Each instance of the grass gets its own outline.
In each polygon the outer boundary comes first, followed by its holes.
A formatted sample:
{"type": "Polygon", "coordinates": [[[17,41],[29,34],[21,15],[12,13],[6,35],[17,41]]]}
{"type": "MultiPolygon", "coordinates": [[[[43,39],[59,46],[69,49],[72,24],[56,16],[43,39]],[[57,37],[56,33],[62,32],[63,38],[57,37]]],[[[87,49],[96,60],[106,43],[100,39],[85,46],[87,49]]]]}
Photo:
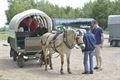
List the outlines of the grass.
{"type": "Polygon", "coordinates": [[[7,40],[8,35],[7,34],[6,32],[0,32],[0,40],[7,40]]]}

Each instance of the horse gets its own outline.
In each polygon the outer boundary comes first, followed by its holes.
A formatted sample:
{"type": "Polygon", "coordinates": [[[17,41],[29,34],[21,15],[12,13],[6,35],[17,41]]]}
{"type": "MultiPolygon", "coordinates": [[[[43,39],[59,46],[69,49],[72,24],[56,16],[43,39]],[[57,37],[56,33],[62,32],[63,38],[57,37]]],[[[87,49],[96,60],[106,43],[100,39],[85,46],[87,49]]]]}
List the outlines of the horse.
{"type": "Polygon", "coordinates": [[[59,54],[61,58],[61,66],[60,73],[63,74],[64,74],[63,71],[64,58],[64,54],[66,54],[67,64],[67,70],[69,74],[71,74],[70,65],[70,59],[69,61],[70,57],[71,51],[75,46],[76,44],[80,46],[82,49],[84,46],[83,40],[82,38],[82,34],[77,35],[77,32],[73,29],[67,29],[65,30],[61,33],[46,33],[41,36],[41,39],[42,49],[44,53],[45,59],[45,71],[47,71],[47,62],[48,64],[47,60],[49,55],[50,70],[51,69],[53,69],[52,64],[51,55],[56,52],[59,53],[59,54]]]}

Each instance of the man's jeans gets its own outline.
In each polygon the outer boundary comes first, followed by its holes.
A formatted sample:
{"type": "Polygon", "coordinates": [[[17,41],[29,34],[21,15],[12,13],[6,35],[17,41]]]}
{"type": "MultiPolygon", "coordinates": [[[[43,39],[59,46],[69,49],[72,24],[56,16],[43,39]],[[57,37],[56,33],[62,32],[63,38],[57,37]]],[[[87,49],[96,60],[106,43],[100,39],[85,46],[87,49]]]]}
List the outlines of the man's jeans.
{"type": "Polygon", "coordinates": [[[93,72],[94,71],[94,68],[93,68],[94,65],[93,65],[93,56],[94,56],[94,51],[86,51],[84,52],[84,69],[85,69],[85,72],[89,72],[90,71],[90,72],[93,72]],[[89,58],[89,61],[88,61],[89,58]],[[89,67],[91,67],[89,68],[89,67]],[[89,65],[88,65],[89,64],[89,65]],[[89,70],[90,69],[90,70],[89,70]]]}

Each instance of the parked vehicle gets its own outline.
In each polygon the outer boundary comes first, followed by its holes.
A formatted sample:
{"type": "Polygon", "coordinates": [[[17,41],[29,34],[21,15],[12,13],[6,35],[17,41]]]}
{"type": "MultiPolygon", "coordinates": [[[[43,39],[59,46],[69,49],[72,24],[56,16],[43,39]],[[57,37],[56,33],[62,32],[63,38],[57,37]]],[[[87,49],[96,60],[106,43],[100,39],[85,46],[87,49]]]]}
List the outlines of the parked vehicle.
{"type": "Polygon", "coordinates": [[[80,30],[82,33],[83,34],[87,31],[85,30],[86,28],[87,27],[91,26],[91,22],[95,20],[92,18],[72,18],[64,19],[60,19],[54,18],[53,21],[53,29],[59,31],[63,31],[64,26],[66,28],[70,27],[73,28],[80,30]]]}
{"type": "Polygon", "coordinates": [[[108,16],[108,22],[109,34],[109,38],[110,46],[115,47],[119,46],[120,48],[120,15],[112,15],[108,16]]]}
{"type": "MultiPolygon", "coordinates": [[[[9,30],[10,28],[9,33],[8,42],[10,45],[10,56],[13,57],[13,60],[16,61],[16,59],[19,67],[23,67],[24,66],[24,62],[26,59],[27,56],[27,60],[37,58],[41,57],[40,56],[39,54],[40,54],[42,50],[41,51],[41,46],[40,37],[31,37],[31,34],[34,32],[27,30],[29,31],[23,31],[21,28],[19,31],[20,24],[24,19],[30,17],[30,16],[34,16],[34,18],[37,22],[38,24],[42,22],[44,26],[45,27],[49,30],[47,31],[50,32],[52,31],[52,21],[50,17],[48,15],[41,11],[36,9],[29,9],[31,10],[27,10],[18,14],[13,17],[9,24],[9,30]]],[[[27,27],[29,28],[28,25],[27,27]]]]}

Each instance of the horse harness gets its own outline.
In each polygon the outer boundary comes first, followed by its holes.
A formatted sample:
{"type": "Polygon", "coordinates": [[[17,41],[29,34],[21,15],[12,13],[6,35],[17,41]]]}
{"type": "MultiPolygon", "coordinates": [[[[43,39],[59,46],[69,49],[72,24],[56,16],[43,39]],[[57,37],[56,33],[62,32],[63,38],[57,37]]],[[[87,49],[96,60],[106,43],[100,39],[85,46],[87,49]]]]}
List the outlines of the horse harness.
{"type": "MultiPolygon", "coordinates": [[[[46,43],[50,35],[48,35],[46,40],[44,44],[42,39],[41,39],[41,43],[42,45],[46,45],[46,43]]],[[[41,38],[43,38],[41,37],[41,38]]]]}
{"type": "MultiPolygon", "coordinates": [[[[49,43],[51,48],[56,52],[58,52],[58,50],[56,48],[60,46],[62,44],[60,44],[56,46],[55,43],[56,38],[61,34],[60,32],[56,34],[55,35],[51,41],[49,43]],[[52,46],[52,44],[53,44],[53,45],[52,46]]],[[[46,40],[44,44],[43,41],[42,39],[41,41],[42,45],[46,45],[46,43],[50,35],[53,35],[51,34],[49,35],[48,35],[46,40]]]]}
{"type": "MultiPolygon", "coordinates": [[[[52,40],[51,40],[49,44],[50,44],[51,47],[54,51],[59,53],[59,51],[55,48],[57,48],[62,44],[57,45],[56,47],[55,42],[55,41],[57,38],[62,32],[60,33],[55,34],[55,35],[52,40]],[[52,44],[53,44],[53,45],[52,46],[52,44]]],[[[74,44],[70,45],[68,42],[67,36],[67,32],[68,31],[64,30],[63,39],[63,41],[68,48],[71,49],[74,47],[74,44]]],[[[45,45],[48,39],[51,34],[49,35],[48,36],[46,40],[44,44],[42,40],[41,41],[42,45],[45,45]]]]}
{"type": "Polygon", "coordinates": [[[56,48],[60,46],[62,44],[60,44],[56,46],[55,43],[56,38],[62,33],[59,33],[55,34],[55,35],[51,41],[50,40],[50,45],[54,51],[59,53],[59,52],[56,48]],[[52,45],[53,42],[53,47],[52,45]]]}

